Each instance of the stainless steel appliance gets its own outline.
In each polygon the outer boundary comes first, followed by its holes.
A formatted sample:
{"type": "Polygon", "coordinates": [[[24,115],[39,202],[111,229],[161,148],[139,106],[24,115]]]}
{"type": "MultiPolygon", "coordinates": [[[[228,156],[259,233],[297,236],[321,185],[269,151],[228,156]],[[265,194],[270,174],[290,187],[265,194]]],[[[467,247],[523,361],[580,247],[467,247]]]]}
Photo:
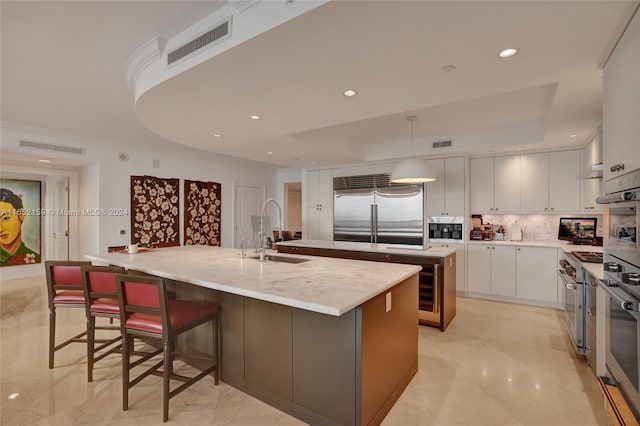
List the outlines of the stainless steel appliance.
{"type": "Polygon", "coordinates": [[[428,218],[428,237],[430,242],[441,243],[460,243],[463,239],[464,217],[442,216],[433,216],[428,218]]]}
{"type": "Polygon", "coordinates": [[[577,354],[585,354],[585,319],[586,293],[585,289],[586,273],[582,266],[580,261],[573,255],[564,251],[559,262],[560,266],[558,273],[564,284],[564,301],[565,323],[574,347],[577,354]]]}
{"type": "Polygon", "coordinates": [[[640,218],[640,169],[605,182],[605,195],[595,200],[600,204],[605,204],[604,215],[605,230],[604,241],[604,277],[601,286],[609,296],[606,313],[606,364],[608,373],[618,385],[636,416],[640,413],[640,269],[640,250],[636,233],[640,218]]]}
{"type": "Polygon", "coordinates": [[[424,242],[424,185],[402,185],[390,184],[390,174],[372,175],[334,178],[334,241],[343,241],[400,244],[422,246],[424,242]]]}

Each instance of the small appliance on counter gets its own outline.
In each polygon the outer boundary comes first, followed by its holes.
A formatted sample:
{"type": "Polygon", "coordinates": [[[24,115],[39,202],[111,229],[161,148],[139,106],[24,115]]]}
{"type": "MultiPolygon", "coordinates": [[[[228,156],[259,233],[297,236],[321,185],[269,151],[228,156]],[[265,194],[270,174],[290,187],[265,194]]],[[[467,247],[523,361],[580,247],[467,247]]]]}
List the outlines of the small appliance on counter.
{"type": "Polygon", "coordinates": [[[472,214],[472,228],[470,232],[470,240],[483,240],[483,233],[482,229],[483,223],[482,215],[478,215],[474,214],[473,216],[472,214]]]}
{"type": "Polygon", "coordinates": [[[516,221],[511,226],[511,228],[509,234],[509,240],[512,241],[522,241],[523,237],[522,228],[520,223],[516,221]]]}
{"type": "Polygon", "coordinates": [[[504,241],[505,239],[505,231],[503,225],[499,225],[497,231],[496,231],[494,236],[494,240],[499,241],[504,241]]]}

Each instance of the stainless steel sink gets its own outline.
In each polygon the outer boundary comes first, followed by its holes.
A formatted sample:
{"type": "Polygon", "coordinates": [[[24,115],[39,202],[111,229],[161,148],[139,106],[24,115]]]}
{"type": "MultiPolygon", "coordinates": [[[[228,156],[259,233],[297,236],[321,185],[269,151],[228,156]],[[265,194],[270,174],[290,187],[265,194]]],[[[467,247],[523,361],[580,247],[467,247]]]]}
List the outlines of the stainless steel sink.
{"type": "MultiPolygon", "coordinates": [[[[265,261],[279,262],[295,264],[303,263],[309,261],[310,259],[301,258],[295,257],[289,257],[274,255],[267,254],[265,257],[265,261]]],[[[254,259],[259,259],[259,256],[247,256],[247,258],[254,259]]]]}

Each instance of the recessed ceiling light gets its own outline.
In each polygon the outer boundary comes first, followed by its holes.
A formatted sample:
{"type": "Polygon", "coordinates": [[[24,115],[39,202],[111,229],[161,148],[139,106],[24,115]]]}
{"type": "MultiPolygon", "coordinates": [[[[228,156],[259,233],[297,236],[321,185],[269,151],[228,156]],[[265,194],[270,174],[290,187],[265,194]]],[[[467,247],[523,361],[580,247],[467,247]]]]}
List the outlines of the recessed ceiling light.
{"type": "Polygon", "coordinates": [[[522,147],[518,147],[517,150],[520,151],[524,149],[522,147]]]}
{"type": "Polygon", "coordinates": [[[316,161],[312,161],[311,164],[315,165],[316,163],[316,161]]]}
{"type": "Polygon", "coordinates": [[[213,133],[213,137],[220,138],[222,137],[222,134],[218,133],[213,133]]]}
{"type": "Polygon", "coordinates": [[[510,57],[516,55],[519,51],[519,49],[517,48],[508,48],[503,50],[499,53],[499,57],[504,58],[510,57]]]}
{"type": "Polygon", "coordinates": [[[568,136],[571,138],[575,138],[579,136],[579,134],[575,133],[573,133],[568,136]]]}
{"type": "Polygon", "coordinates": [[[441,66],[441,71],[444,72],[451,72],[455,70],[456,69],[455,65],[446,65],[442,67],[441,66]]]}
{"type": "Polygon", "coordinates": [[[358,93],[354,90],[350,89],[349,90],[345,90],[343,93],[344,96],[348,97],[352,97],[356,95],[358,93]]]}
{"type": "Polygon", "coordinates": [[[271,151],[268,151],[267,153],[268,155],[272,155],[275,154],[271,151]]]}
{"type": "Polygon", "coordinates": [[[252,115],[249,117],[253,120],[257,120],[261,119],[261,116],[257,115],[252,115]]]}
{"type": "Polygon", "coordinates": [[[8,396],[8,399],[15,399],[21,394],[17,393],[13,393],[8,396]]]}
{"type": "Polygon", "coordinates": [[[39,159],[38,162],[47,163],[51,163],[51,160],[49,159],[39,159]]]}

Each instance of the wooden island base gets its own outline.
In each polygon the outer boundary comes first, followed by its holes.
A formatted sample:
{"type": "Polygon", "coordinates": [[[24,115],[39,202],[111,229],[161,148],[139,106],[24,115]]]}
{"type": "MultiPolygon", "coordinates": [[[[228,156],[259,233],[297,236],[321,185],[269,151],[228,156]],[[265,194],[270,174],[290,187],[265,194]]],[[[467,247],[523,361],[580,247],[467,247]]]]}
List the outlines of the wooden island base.
{"type": "MultiPolygon", "coordinates": [[[[338,425],[371,425],[380,424],[418,370],[417,274],[399,284],[339,317],[322,314],[218,291],[205,289],[207,299],[218,300],[222,306],[222,381],[309,424],[338,425]],[[386,312],[386,293],[391,293],[391,310],[386,312]]],[[[204,291],[191,285],[183,285],[178,287],[179,295],[204,291]]],[[[198,337],[193,336],[187,346],[203,342],[198,337]]]]}

